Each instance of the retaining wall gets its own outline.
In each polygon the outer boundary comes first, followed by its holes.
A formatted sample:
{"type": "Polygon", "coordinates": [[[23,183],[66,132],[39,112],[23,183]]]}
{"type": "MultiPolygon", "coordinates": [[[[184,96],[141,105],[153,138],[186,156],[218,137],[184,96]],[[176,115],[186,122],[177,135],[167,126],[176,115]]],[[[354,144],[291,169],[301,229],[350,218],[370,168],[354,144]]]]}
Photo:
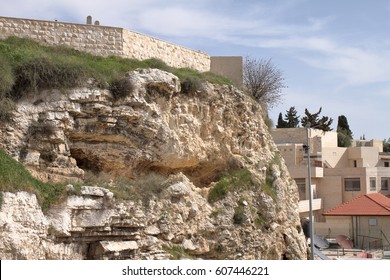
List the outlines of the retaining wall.
{"type": "Polygon", "coordinates": [[[149,58],[159,58],[171,66],[176,67],[188,67],[202,72],[206,71],[210,71],[210,56],[205,53],[193,50],[152,37],[121,28],[96,25],[86,24],[80,24],[52,21],[25,19],[5,17],[0,17],[0,40],[11,36],[15,36],[33,39],[42,43],[50,45],[65,45],[83,51],[104,56],[112,55],[143,60],[149,58]]]}

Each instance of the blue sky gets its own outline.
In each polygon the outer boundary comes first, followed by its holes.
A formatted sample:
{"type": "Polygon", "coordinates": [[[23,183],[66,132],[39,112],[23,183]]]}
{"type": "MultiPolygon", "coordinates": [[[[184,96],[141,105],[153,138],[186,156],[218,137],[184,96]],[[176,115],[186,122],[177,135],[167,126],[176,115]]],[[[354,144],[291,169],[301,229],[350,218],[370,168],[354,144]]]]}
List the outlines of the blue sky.
{"type": "Polygon", "coordinates": [[[283,90],[284,103],[270,110],[270,117],[276,122],[279,112],[284,113],[289,108],[294,105],[302,117],[305,108],[314,113],[322,106],[322,114],[333,118],[335,130],[339,114],[346,116],[355,138],[359,138],[364,134],[367,139],[386,139],[390,137],[390,128],[388,119],[390,103],[390,0],[322,0],[194,0],[190,1],[168,0],[112,0],[108,1],[92,0],[12,0],[1,0],[0,16],[18,17],[84,23],[87,15],[92,15],[93,20],[99,20],[102,25],[121,27],[150,35],[214,55],[236,55],[267,59],[271,58],[273,62],[284,74],[288,88],[283,90]]]}

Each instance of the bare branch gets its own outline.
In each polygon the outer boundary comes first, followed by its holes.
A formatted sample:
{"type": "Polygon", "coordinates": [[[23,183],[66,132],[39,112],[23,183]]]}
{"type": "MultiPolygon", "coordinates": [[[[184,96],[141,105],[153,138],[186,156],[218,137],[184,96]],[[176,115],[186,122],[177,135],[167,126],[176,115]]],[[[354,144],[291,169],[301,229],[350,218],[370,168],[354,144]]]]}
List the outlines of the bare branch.
{"type": "Polygon", "coordinates": [[[271,60],[257,59],[249,57],[246,57],[244,63],[243,75],[244,77],[244,85],[247,91],[260,103],[265,106],[266,109],[271,108],[278,104],[282,103],[282,89],[287,87],[284,83],[285,79],[282,72],[274,66],[271,60]]]}

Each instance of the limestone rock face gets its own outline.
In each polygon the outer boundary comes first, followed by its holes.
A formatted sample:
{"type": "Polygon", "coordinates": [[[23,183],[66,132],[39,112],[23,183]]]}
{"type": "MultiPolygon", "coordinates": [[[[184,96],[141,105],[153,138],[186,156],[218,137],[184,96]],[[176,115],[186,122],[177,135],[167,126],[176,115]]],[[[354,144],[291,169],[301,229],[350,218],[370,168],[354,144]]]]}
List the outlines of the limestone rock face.
{"type": "MultiPolygon", "coordinates": [[[[0,224],[5,230],[1,232],[3,240],[0,257],[6,259],[15,258],[38,259],[48,258],[73,259],[83,258],[118,259],[123,258],[162,259],[174,256],[171,250],[178,246],[191,256],[214,259],[306,259],[306,246],[299,220],[297,187],[291,179],[263,120],[261,107],[236,88],[205,83],[198,91],[191,93],[180,92],[180,80],[172,74],[156,69],[145,69],[127,73],[127,77],[134,87],[124,98],[114,98],[110,91],[96,88],[91,80],[86,87],[63,91],[58,90],[44,91],[19,101],[11,123],[0,126],[0,144],[8,153],[21,162],[37,177],[44,180],[63,181],[82,181],[86,171],[114,178],[123,177],[135,180],[156,172],[166,179],[158,184],[162,190],[141,199],[115,197],[115,184],[109,189],[93,186],[83,186],[77,194],[71,185],[67,186],[69,194],[66,200],[51,207],[46,214],[42,214],[32,195],[5,193],[0,215],[0,224]],[[233,174],[237,170],[247,170],[251,176],[250,183],[231,178],[234,186],[222,197],[211,201],[207,195],[225,175],[233,174]],[[28,218],[35,212],[33,219],[28,218]]],[[[146,182],[145,189],[153,188],[146,182]]]]}
{"type": "Polygon", "coordinates": [[[14,193],[4,192],[2,195],[2,202],[0,214],[0,238],[2,242],[0,244],[0,258],[3,259],[68,259],[82,259],[84,254],[84,247],[76,244],[55,244],[49,235],[50,224],[47,218],[43,213],[34,194],[23,192],[14,193]]]}

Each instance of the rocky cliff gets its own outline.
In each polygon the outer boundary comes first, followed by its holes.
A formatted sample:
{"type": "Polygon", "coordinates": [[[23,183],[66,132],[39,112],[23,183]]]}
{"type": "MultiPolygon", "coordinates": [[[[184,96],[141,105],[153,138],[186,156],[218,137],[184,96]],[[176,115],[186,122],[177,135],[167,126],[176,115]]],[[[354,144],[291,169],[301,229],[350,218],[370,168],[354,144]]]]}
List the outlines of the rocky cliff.
{"type": "Polygon", "coordinates": [[[177,76],[155,69],[145,69],[127,73],[127,79],[131,86],[126,94],[118,97],[108,90],[98,89],[92,80],[84,87],[70,90],[48,90],[29,95],[18,102],[10,124],[2,124],[0,135],[2,148],[27,167],[34,176],[47,181],[66,181],[74,184],[67,186],[67,196],[43,213],[34,195],[24,192],[4,193],[0,217],[1,236],[0,259],[155,259],[178,258],[232,259],[306,259],[306,246],[299,219],[297,187],[289,175],[263,120],[261,107],[235,87],[214,85],[207,83],[197,84],[195,90],[183,90],[177,76]],[[105,178],[104,186],[79,186],[83,179],[92,175],[99,179],[105,178]],[[117,178],[124,179],[119,184],[117,178]]]}

